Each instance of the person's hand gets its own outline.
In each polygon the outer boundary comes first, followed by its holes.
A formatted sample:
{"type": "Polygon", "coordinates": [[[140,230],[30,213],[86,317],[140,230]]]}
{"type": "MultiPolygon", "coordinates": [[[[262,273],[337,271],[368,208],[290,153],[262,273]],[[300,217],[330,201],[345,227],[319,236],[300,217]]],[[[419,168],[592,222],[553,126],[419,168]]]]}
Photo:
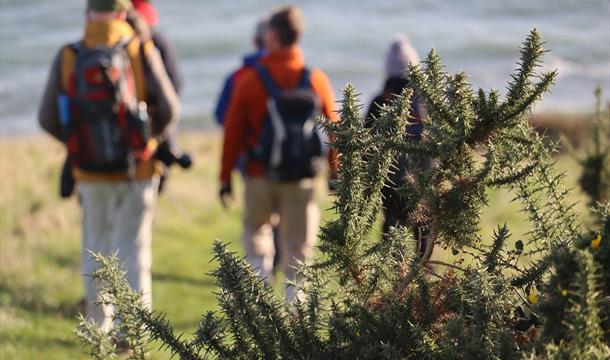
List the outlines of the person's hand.
{"type": "Polygon", "coordinates": [[[219,195],[221,203],[224,208],[228,208],[230,204],[233,200],[232,188],[230,182],[225,182],[227,183],[222,183],[220,188],[219,195]]]}

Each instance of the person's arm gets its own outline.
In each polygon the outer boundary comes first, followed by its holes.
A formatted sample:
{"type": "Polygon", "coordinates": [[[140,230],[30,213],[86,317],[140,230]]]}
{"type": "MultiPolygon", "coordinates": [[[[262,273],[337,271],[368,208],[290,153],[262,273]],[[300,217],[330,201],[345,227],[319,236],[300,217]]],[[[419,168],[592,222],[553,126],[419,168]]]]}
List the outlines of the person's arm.
{"type": "MultiPolygon", "coordinates": [[[[329,79],[322,71],[314,69],[312,72],[312,78],[311,80],[313,89],[320,98],[322,103],[322,113],[331,121],[339,121],[339,117],[336,111],[336,103],[333,89],[329,79]]],[[[339,165],[337,150],[331,149],[328,155],[328,160],[330,168],[331,177],[335,175],[338,171],[339,165]]],[[[333,142],[334,138],[333,134],[329,134],[330,141],[333,142]]]]}
{"type": "Polygon", "coordinates": [[[38,118],[40,126],[47,132],[61,142],[65,142],[62,126],[60,121],[60,117],[58,103],[58,97],[60,93],[61,82],[60,73],[60,60],[63,48],[57,55],[53,61],[42,99],[39,109],[38,118]]]}
{"type": "Polygon", "coordinates": [[[155,114],[153,118],[152,130],[153,134],[161,140],[165,139],[173,130],[179,118],[180,110],[180,102],[172,84],[168,76],[158,51],[154,46],[147,46],[145,49],[145,60],[148,71],[146,81],[147,85],[148,97],[153,102],[155,109],[155,114]]]}
{"type": "Polygon", "coordinates": [[[159,50],[165,68],[169,78],[173,85],[176,93],[179,95],[182,89],[183,85],[181,74],[179,69],[176,50],[170,41],[160,33],[153,30],[153,35],[152,37],[155,45],[159,50]]]}
{"type": "Polygon", "coordinates": [[[232,170],[237,162],[239,156],[244,153],[246,146],[248,126],[248,89],[251,78],[244,78],[235,85],[235,90],[230,98],[225,119],[225,124],[221,163],[221,167],[220,180],[222,185],[230,184],[232,170]]]}

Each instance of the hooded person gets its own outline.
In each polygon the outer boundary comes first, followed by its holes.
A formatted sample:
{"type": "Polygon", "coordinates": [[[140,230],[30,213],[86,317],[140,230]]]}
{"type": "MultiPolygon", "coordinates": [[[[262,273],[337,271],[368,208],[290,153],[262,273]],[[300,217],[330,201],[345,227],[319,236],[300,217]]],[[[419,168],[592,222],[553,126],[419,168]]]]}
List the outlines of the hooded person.
{"type": "Polygon", "coordinates": [[[406,72],[409,65],[418,65],[420,61],[419,56],[417,52],[410,42],[409,38],[403,34],[398,34],[392,42],[385,58],[385,69],[387,77],[406,77],[406,72]]]}
{"type": "MultiPolygon", "coordinates": [[[[406,35],[400,34],[392,40],[384,61],[385,79],[382,91],[372,100],[364,120],[365,127],[371,128],[376,119],[380,116],[381,108],[385,105],[391,105],[395,98],[401,94],[404,89],[410,86],[408,71],[409,65],[418,65],[420,61],[418,54],[406,35]]],[[[425,224],[418,223],[414,224],[409,219],[410,212],[414,209],[409,209],[395,189],[405,183],[405,178],[408,174],[407,159],[403,154],[396,158],[397,168],[390,177],[389,182],[382,190],[383,198],[383,209],[384,215],[383,232],[384,236],[388,234],[392,226],[412,226],[415,237],[420,243],[420,249],[425,249],[425,243],[429,229],[425,224]]],[[[407,127],[407,136],[410,141],[420,141],[427,112],[415,93],[411,98],[410,123],[407,127]]],[[[419,165],[424,168],[429,166],[428,162],[419,165]]]]}
{"type": "MultiPolygon", "coordinates": [[[[392,98],[400,94],[403,90],[409,86],[409,81],[407,72],[409,65],[418,65],[420,60],[417,52],[410,42],[407,36],[403,34],[398,34],[391,43],[385,58],[384,63],[385,77],[383,89],[373,100],[370,105],[365,119],[367,127],[371,125],[374,118],[378,117],[382,106],[391,102],[392,98]]],[[[415,103],[416,107],[415,114],[411,114],[417,122],[421,122],[423,116],[419,112],[421,107],[419,103],[415,103]]],[[[418,137],[421,133],[421,129],[409,132],[418,137]]]]}

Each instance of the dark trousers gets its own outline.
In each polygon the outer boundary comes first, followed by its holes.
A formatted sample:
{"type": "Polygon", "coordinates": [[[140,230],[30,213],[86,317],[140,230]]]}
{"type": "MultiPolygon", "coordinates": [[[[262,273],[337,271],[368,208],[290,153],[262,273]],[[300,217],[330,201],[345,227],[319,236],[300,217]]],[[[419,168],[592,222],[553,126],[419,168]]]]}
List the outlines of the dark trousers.
{"type": "Polygon", "coordinates": [[[409,218],[409,213],[414,210],[406,206],[405,202],[401,200],[400,196],[396,190],[390,186],[386,186],[382,189],[384,218],[383,227],[383,236],[386,237],[389,232],[391,227],[406,226],[410,227],[414,237],[418,244],[418,249],[420,257],[424,255],[428,240],[429,239],[430,229],[428,224],[420,222],[412,222],[409,218]]]}

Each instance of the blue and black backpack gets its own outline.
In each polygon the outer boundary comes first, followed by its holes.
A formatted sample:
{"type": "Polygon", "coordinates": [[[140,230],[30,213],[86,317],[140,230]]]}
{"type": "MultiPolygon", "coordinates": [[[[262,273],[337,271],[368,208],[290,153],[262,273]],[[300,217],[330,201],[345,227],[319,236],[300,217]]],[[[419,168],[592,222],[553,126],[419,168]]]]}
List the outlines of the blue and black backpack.
{"type": "Polygon", "coordinates": [[[275,181],[296,181],[307,178],[312,178],[319,172],[326,154],[327,137],[315,120],[321,113],[320,97],[312,90],[309,68],[304,68],[299,82],[296,88],[283,90],[276,86],[268,71],[261,63],[255,67],[269,95],[267,103],[267,114],[256,146],[250,149],[248,153],[251,158],[261,162],[265,167],[268,178],[275,181]]]}

